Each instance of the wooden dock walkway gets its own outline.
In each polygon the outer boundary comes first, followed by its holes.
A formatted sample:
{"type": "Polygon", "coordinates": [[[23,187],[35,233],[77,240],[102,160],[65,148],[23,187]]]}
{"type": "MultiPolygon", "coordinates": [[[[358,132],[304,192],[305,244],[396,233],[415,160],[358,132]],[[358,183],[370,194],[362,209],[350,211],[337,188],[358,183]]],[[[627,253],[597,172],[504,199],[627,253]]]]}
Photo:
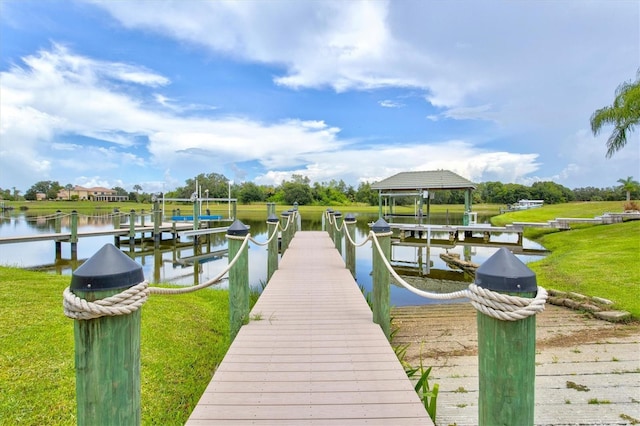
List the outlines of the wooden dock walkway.
{"type": "Polygon", "coordinates": [[[326,232],[299,232],[293,239],[274,274],[251,313],[251,321],[242,327],[190,418],[187,425],[272,424],[282,425],[321,424],[350,425],[354,424],[405,425],[433,425],[425,409],[380,327],[372,322],[372,313],[356,283],[326,232]]]}
{"type": "MultiPolygon", "coordinates": [[[[55,233],[34,234],[18,236],[4,236],[0,237],[0,244],[9,244],[29,242],[42,241],[67,242],[71,239],[72,233],[65,230],[65,232],[55,233]]],[[[78,231],[77,235],[78,239],[88,237],[115,236],[128,236],[130,232],[129,226],[125,228],[92,230],[90,231],[78,231]]],[[[159,228],[159,232],[187,232],[193,228],[193,225],[184,223],[174,225],[171,223],[163,223],[159,228]]],[[[154,233],[154,225],[149,226],[135,226],[135,233],[154,233]]]]}

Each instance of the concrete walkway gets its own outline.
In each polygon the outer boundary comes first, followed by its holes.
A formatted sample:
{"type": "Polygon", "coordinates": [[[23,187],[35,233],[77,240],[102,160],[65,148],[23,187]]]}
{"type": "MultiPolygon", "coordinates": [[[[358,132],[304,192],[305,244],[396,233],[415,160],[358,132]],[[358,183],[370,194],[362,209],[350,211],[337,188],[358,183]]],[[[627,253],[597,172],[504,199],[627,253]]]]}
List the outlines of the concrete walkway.
{"type": "MultiPolygon", "coordinates": [[[[630,425],[640,421],[640,324],[618,325],[595,319],[567,309],[548,305],[546,310],[537,317],[536,392],[535,425],[630,425]]],[[[440,384],[436,425],[477,425],[478,380],[476,311],[468,304],[456,304],[399,308],[394,310],[395,324],[399,329],[394,343],[411,343],[407,358],[415,365],[419,361],[421,341],[423,362],[427,366],[433,366],[433,381],[440,384]]]]}

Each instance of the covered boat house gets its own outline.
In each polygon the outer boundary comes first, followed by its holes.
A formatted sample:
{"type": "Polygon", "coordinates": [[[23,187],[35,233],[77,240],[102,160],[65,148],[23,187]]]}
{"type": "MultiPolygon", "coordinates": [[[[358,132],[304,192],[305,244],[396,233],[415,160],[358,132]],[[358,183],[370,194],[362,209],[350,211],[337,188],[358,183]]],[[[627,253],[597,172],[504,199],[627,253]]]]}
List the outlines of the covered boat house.
{"type": "Polygon", "coordinates": [[[371,189],[379,191],[379,217],[383,217],[383,205],[389,206],[389,214],[392,215],[396,197],[414,197],[418,203],[417,214],[421,222],[423,214],[423,206],[426,199],[427,206],[427,218],[430,212],[430,201],[436,191],[449,190],[464,190],[465,208],[463,219],[463,226],[474,222],[471,207],[472,202],[471,191],[476,189],[476,184],[448,170],[436,170],[434,171],[422,171],[402,172],[371,185],[371,189]]]}

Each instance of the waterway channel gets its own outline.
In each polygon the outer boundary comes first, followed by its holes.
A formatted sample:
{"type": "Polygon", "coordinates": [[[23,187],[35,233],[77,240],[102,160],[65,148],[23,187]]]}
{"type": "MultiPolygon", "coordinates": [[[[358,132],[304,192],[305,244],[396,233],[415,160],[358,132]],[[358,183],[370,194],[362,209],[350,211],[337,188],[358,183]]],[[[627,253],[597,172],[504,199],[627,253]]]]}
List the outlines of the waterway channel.
{"type": "MultiPolygon", "coordinates": [[[[161,282],[182,285],[191,285],[204,282],[222,272],[228,263],[224,233],[210,235],[209,241],[200,247],[200,253],[204,255],[196,264],[188,259],[195,255],[192,237],[181,237],[181,245],[165,240],[159,250],[154,250],[153,243],[137,245],[133,252],[128,251],[128,244],[122,244],[123,251],[141,265],[146,279],[153,283],[161,282]]],[[[391,258],[396,270],[410,282],[420,288],[443,292],[454,291],[467,286],[473,278],[447,265],[439,256],[443,253],[454,254],[463,259],[480,265],[498,249],[497,245],[492,247],[465,245],[442,247],[433,245],[418,247],[393,245],[391,258]]],[[[70,276],[74,270],[106,244],[114,243],[114,236],[82,237],[77,244],[77,257],[72,259],[70,243],[62,243],[61,257],[56,259],[54,241],[42,241],[0,245],[0,265],[46,271],[70,276]]],[[[0,218],[0,237],[20,236],[55,232],[55,222],[52,216],[27,214],[29,212],[7,211],[0,218]]],[[[251,243],[249,250],[249,278],[251,287],[259,291],[265,283],[267,274],[267,252],[265,247],[251,243]]],[[[356,281],[366,292],[371,290],[372,249],[370,242],[356,250],[356,281]]],[[[79,215],[78,232],[114,229],[113,215],[102,212],[79,215]]],[[[419,305],[442,302],[422,298],[397,285],[391,285],[391,305],[396,306],[419,305]]],[[[250,228],[251,235],[259,241],[267,241],[266,211],[264,220],[246,217],[239,212],[239,219],[250,228]]],[[[368,225],[378,219],[377,215],[361,214],[357,216],[356,242],[365,241],[370,229],[368,225]]],[[[462,216],[432,214],[427,223],[434,224],[462,223],[462,216]]],[[[319,214],[313,217],[302,217],[302,230],[322,230],[322,218],[319,214]]],[[[515,254],[525,263],[540,259],[542,254],[529,254],[515,254]]],[[[535,250],[544,250],[537,243],[524,239],[522,247],[535,250]]],[[[415,217],[391,218],[394,223],[415,223],[415,217]]],[[[62,219],[62,233],[69,230],[70,222],[68,217],[62,219]]],[[[497,235],[491,239],[499,243],[503,238],[506,243],[509,236],[497,235]]],[[[228,282],[224,279],[212,288],[226,288],[228,282]]],[[[488,218],[479,217],[478,222],[487,222],[488,218]]],[[[146,216],[146,223],[151,224],[151,217],[146,216]]],[[[168,239],[171,234],[164,234],[163,238],[168,239]]]]}

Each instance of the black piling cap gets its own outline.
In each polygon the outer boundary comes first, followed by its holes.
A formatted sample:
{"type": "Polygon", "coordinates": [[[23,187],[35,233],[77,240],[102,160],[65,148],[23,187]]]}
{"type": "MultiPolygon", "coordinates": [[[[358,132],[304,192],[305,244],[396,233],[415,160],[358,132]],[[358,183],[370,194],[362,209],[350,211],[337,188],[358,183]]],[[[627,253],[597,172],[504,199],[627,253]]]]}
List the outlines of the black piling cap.
{"type": "Polygon", "coordinates": [[[335,211],[337,212],[334,212],[334,216],[337,218],[341,217],[342,215],[343,214],[339,211],[335,211]]]}
{"type": "Polygon", "coordinates": [[[227,230],[227,235],[238,236],[244,236],[248,234],[249,230],[250,229],[239,220],[237,218],[233,223],[227,230]]]}
{"type": "Polygon", "coordinates": [[[381,233],[390,232],[391,229],[389,224],[382,218],[381,218],[372,225],[372,230],[376,233],[381,233]]]}
{"type": "Polygon", "coordinates": [[[144,276],[142,267],[137,263],[111,244],[106,244],[90,258],[80,266],[77,270],[73,272],[70,286],[70,290],[95,291],[130,288],[144,281],[144,276]]]}
{"type": "Polygon", "coordinates": [[[279,218],[274,214],[273,213],[269,215],[267,219],[267,222],[271,223],[275,223],[279,222],[279,218]]]}
{"type": "Polygon", "coordinates": [[[481,265],[476,272],[475,284],[483,288],[495,291],[504,292],[537,292],[537,283],[535,273],[507,249],[501,248],[481,265]]]}
{"type": "Polygon", "coordinates": [[[347,222],[356,222],[356,218],[354,214],[352,213],[347,213],[344,218],[344,221],[347,222]]]}
{"type": "Polygon", "coordinates": [[[327,210],[326,211],[331,214],[332,212],[333,214],[333,209],[331,208],[327,208],[327,210]]]}
{"type": "Polygon", "coordinates": [[[290,215],[291,213],[288,211],[283,211],[281,214],[281,216],[285,216],[286,217],[290,215]]]}

